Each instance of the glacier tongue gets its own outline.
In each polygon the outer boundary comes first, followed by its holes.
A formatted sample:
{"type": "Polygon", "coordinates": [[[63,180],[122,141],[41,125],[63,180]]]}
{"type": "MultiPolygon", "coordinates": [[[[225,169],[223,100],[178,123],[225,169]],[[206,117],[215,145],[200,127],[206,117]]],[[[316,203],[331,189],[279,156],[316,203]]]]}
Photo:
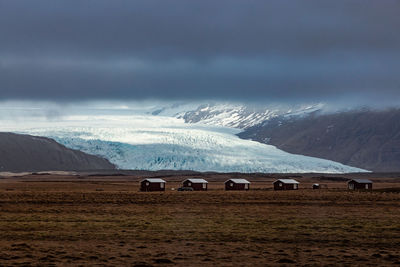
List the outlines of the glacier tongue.
{"type": "Polygon", "coordinates": [[[272,173],[295,172],[316,172],[329,173],[360,172],[364,170],[343,165],[332,161],[286,153],[273,146],[247,140],[243,140],[236,136],[240,130],[225,127],[209,126],[201,124],[187,124],[181,119],[151,115],[129,116],[90,116],[75,116],[65,117],[57,122],[36,122],[32,124],[26,123],[8,126],[9,130],[50,137],[71,148],[78,149],[88,153],[103,156],[122,169],[135,169],[156,170],[163,169],[186,170],[230,172],[268,172],[272,173]]]}

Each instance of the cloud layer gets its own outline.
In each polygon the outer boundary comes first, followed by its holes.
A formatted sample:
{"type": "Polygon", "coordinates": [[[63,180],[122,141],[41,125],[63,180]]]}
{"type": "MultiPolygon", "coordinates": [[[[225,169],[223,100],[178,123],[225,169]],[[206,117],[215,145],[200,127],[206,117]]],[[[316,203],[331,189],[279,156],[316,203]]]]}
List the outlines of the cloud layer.
{"type": "Polygon", "coordinates": [[[241,1],[237,0],[201,1],[172,0],[168,1],[145,0],[141,1],[102,0],[92,1],[49,0],[29,1],[0,0],[0,91],[2,99],[48,99],[61,101],[65,100],[100,99],[197,99],[270,100],[287,102],[309,100],[352,99],[356,101],[395,101],[400,98],[400,1],[393,0],[370,1],[366,0],[335,1],[317,0],[241,1]]]}

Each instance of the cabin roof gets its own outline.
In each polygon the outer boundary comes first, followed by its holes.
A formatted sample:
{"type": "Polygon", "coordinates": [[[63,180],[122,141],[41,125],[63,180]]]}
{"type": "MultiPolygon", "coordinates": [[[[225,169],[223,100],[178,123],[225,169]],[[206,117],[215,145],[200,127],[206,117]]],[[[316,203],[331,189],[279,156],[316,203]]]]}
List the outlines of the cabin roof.
{"type": "Polygon", "coordinates": [[[244,179],[230,179],[225,182],[225,183],[229,181],[231,181],[238,184],[250,184],[250,182],[248,180],[244,179]]]}
{"type": "Polygon", "coordinates": [[[165,183],[166,181],[162,179],[158,178],[147,178],[141,181],[147,181],[153,183],[165,183]]]}
{"type": "Polygon", "coordinates": [[[198,178],[189,178],[184,181],[189,181],[193,183],[207,183],[209,182],[204,179],[198,178]]]}
{"type": "Polygon", "coordinates": [[[281,182],[285,184],[299,184],[299,182],[293,179],[278,179],[277,181],[281,182]]]}
{"type": "Polygon", "coordinates": [[[372,181],[368,179],[352,179],[348,182],[353,181],[354,181],[358,183],[372,183],[372,181]]]}

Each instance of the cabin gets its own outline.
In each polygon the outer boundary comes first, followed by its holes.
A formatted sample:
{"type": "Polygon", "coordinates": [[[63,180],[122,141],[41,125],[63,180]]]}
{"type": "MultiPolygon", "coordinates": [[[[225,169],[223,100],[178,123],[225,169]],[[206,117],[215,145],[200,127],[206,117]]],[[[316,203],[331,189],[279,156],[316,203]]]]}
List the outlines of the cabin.
{"type": "Polygon", "coordinates": [[[275,190],[298,190],[298,188],[299,182],[293,179],[278,179],[273,183],[274,189],[275,190]]]}
{"type": "Polygon", "coordinates": [[[165,191],[165,187],[166,181],[162,179],[156,178],[148,178],[141,181],[140,182],[140,191],[148,192],[149,191],[165,191]]]}
{"type": "Polygon", "coordinates": [[[225,190],[249,190],[250,184],[251,183],[247,180],[245,179],[230,179],[225,182],[225,190]]]}
{"type": "Polygon", "coordinates": [[[320,189],[320,184],[315,183],[317,184],[313,184],[312,188],[315,189],[320,189]]]}
{"type": "Polygon", "coordinates": [[[182,182],[182,186],[185,187],[189,187],[193,188],[194,191],[207,191],[208,183],[209,182],[204,179],[192,178],[188,178],[190,179],[187,179],[182,182]]]}
{"type": "Polygon", "coordinates": [[[348,189],[351,190],[372,190],[372,186],[373,182],[371,180],[365,179],[353,179],[349,181],[348,182],[348,189]]]}

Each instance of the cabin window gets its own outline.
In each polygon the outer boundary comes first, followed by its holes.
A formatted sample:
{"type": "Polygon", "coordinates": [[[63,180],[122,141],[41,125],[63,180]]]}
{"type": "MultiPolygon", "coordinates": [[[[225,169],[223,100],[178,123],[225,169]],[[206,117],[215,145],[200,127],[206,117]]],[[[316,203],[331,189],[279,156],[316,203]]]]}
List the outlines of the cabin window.
{"type": "Polygon", "coordinates": [[[349,184],[349,189],[354,189],[354,184],[352,183],[349,184]]]}
{"type": "Polygon", "coordinates": [[[206,189],[207,188],[207,184],[205,183],[203,183],[203,189],[206,189]]]}
{"type": "Polygon", "coordinates": [[[188,186],[191,186],[191,182],[188,182],[188,186]]]}
{"type": "Polygon", "coordinates": [[[233,183],[230,183],[230,187],[233,187],[233,183]]]}
{"type": "Polygon", "coordinates": [[[365,184],[365,189],[368,189],[369,188],[368,184],[365,184]]]}
{"type": "Polygon", "coordinates": [[[279,183],[279,187],[282,187],[284,185],[281,183],[279,183]]]}
{"type": "Polygon", "coordinates": [[[149,186],[151,184],[148,182],[146,182],[146,186],[149,186]]]}
{"type": "Polygon", "coordinates": [[[296,184],[294,184],[294,189],[297,189],[298,185],[296,184]]]}
{"type": "Polygon", "coordinates": [[[248,189],[248,186],[250,185],[246,184],[245,185],[245,189],[248,189]]]}
{"type": "Polygon", "coordinates": [[[160,188],[164,188],[164,183],[160,183],[160,188]]]}

